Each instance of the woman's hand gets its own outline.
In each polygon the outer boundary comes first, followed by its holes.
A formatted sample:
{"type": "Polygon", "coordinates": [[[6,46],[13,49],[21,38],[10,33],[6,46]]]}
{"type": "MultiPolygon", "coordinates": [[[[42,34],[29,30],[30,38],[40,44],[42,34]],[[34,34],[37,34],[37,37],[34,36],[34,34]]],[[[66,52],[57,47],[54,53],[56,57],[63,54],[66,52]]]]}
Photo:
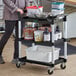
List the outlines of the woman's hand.
{"type": "Polygon", "coordinates": [[[22,9],[18,8],[17,11],[18,12],[21,14],[24,14],[24,11],[22,9]]]}

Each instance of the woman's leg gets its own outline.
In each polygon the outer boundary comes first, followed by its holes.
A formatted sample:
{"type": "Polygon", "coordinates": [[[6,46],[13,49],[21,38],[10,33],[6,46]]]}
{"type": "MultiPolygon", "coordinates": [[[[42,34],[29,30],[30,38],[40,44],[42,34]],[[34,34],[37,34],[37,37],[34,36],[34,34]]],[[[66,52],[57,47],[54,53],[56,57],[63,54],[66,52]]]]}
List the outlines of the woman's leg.
{"type": "Polygon", "coordinates": [[[3,36],[0,41],[0,55],[2,55],[2,51],[4,47],[11,35],[13,31],[14,26],[14,22],[12,21],[5,21],[5,32],[3,36]]]}
{"type": "MultiPolygon", "coordinates": [[[[0,60],[3,60],[2,59],[2,53],[3,49],[11,35],[13,31],[14,25],[15,25],[13,21],[5,21],[5,32],[0,41],[0,55],[1,59],[0,60]]],[[[0,62],[1,62],[2,61],[0,61],[0,62]]]]}

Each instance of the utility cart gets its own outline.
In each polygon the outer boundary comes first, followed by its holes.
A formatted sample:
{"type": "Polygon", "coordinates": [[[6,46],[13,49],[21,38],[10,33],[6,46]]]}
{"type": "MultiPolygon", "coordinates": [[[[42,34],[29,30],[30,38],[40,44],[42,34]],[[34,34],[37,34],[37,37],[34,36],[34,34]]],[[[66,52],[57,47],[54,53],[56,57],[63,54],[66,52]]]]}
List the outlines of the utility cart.
{"type": "Polygon", "coordinates": [[[16,65],[17,68],[21,67],[22,62],[23,63],[28,63],[26,62],[30,63],[44,65],[49,67],[48,70],[48,74],[52,74],[54,70],[54,66],[58,64],[60,64],[61,69],[65,69],[66,68],[67,56],[67,16],[65,15],[60,15],[56,16],[49,16],[45,18],[38,17],[40,18],[36,17],[37,18],[33,17],[20,17],[18,22],[19,28],[18,32],[19,30],[19,56],[18,61],[16,65]],[[26,22],[34,22],[36,20],[38,22],[44,24],[42,23],[46,24],[50,24],[50,25],[52,32],[51,31],[52,35],[51,38],[52,36],[52,40],[49,42],[40,42],[38,43],[32,40],[26,40],[25,42],[26,46],[29,44],[33,44],[33,43],[37,45],[37,44],[40,45],[45,45],[47,47],[46,45],[49,45],[52,49],[52,61],[51,62],[47,62],[34,60],[27,59],[27,56],[23,57],[21,57],[21,41],[23,38],[21,36],[21,22],[22,20],[26,22]],[[56,23],[59,21],[63,21],[63,38],[62,38],[64,42],[64,57],[60,57],[59,55],[59,58],[55,60],[54,57],[55,53],[54,55],[55,47],[55,28],[54,30],[56,23]]]}

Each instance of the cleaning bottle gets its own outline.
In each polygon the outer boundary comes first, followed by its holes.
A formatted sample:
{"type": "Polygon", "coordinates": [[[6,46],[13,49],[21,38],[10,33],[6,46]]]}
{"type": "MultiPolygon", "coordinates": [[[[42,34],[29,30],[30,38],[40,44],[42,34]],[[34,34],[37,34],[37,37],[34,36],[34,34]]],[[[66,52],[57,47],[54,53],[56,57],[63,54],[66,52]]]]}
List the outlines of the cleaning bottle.
{"type": "Polygon", "coordinates": [[[50,31],[49,33],[48,28],[45,28],[45,31],[43,33],[43,40],[44,42],[49,41],[50,41],[50,31]]]}
{"type": "Polygon", "coordinates": [[[58,25],[57,24],[55,32],[60,32],[60,29],[58,25]]]}

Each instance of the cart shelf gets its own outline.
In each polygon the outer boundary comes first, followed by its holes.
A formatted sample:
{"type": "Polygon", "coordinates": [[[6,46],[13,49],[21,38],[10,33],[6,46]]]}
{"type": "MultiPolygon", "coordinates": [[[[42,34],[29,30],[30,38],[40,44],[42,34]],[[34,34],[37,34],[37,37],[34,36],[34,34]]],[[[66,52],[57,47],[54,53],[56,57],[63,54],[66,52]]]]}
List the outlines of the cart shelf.
{"type": "MultiPolygon", "coordinates": [[[[26,56],[18,59],[20,60],[18,61],[25,62],[37,64],[46,65],[47,66],[51,66],[53,64],[50,62],[44,62],[31,60],[28,60],[26,56]]],[[[67,62],[67,60],[63,58],[60,57],[58,60],[55,60],[55,65],[59,64],[60,63],[67,62]]]]}
{"type": "MultiPolygon", "coordinates": [[[[28,46],[32,46],[32,43],[35,43],[37,45],[41,45],[48,46],[52,46],[52,41],[48,42],[50,41],[46,42],[42,41],[43,42],[36,42],[33,40],[24,40],[24,38],[20,39],[22,40],[22,44],[28,46]]],[[[55,45],[57,45],[61,43],[62,42],[64,42],[64,39],[60,39],[56,41],[55,40],[55,45]]]]}
{"type": "Polygon", "coordinates": [[[50,15],[47,17],[27,17],[29,16],[24,17],[26,16],[22,17],[22,20],[28,22],[28,21],[31,22],[37,22],[43,24],[52,24],[53,20],[54,22],[55,23],[63,19],[65,15],[61,14],[63,15],[54,16],[50,16],[50,15]]]}

